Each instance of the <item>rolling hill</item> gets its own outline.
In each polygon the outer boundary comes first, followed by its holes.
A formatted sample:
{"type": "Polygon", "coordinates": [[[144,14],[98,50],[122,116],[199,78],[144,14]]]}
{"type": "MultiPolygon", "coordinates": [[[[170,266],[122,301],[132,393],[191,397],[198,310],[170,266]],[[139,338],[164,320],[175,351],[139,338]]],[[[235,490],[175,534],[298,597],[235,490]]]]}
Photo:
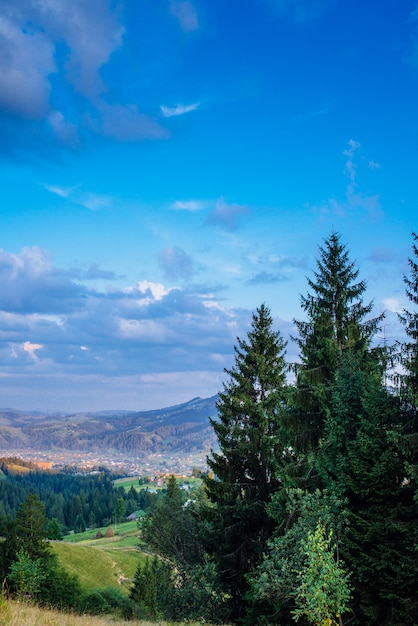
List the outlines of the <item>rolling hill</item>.
{"type": "Polygon", "coordinates": [[[217,441],[209,421],[209,417],[216,417],[216,396],[207,399],[195,398],[185,403],[157,410],[135,412],[123,411],[67,414],[59,413],[24,412],[11,409],[0,409],[0,452],[21,449],[41,451],[65,450],[107,453],[118,452],[142,457],[152,454],[173,455],[207,452],[217,441]]]}

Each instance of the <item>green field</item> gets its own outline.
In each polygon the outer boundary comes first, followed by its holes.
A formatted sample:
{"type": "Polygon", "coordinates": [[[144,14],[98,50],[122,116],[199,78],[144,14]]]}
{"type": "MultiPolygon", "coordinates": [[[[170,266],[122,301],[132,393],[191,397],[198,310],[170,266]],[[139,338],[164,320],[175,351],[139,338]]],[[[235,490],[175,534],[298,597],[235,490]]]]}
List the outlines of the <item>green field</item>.
{"type": "Polygon", "coordinates": [[[99,528],[86,530],[85,532],[79,533],[74,533],[72,532],[64,537],[64,541],[72,543],[91,541],[95,544],[99,542],[101,546],[107,542],[116,542],[128,537],[136,537],[137,540],[139,535],[136,521],[131,521],[127,522],[117,523],[116,528],[112,523],[112,527],[115,531],[115,537],[107,539],[104,536],[108,527],[107,526],[99,528]],[[102,532],[103,538],[98,540],[95,538],[98,531],[102,532]]]}
{"type": "MultiPolygon", "coordinates": [[[[148,558],[146,553],[142,551],[142,546],[136,521],[117,524],[115,537],[96,539],[95,537],[98,529],[90,530],[83,533],[71,534],[65,537],[63,541],[50,542],[60,562],[69,573],[77,574],[83,587],[89,590],[113,587],[128,592],[138,564],[148,558]]],[[[104,536],[106,527],[100,529],[104,536]]]]}
{"type": "MultiPolygon", "coordinates": [[[[125,477],[113,481],[115,488],[123,486],[126,492],[133,486],[138,491],[145,489],[153,490],[157,491],[165,488],[165,483],[161,484],[153,481],[145,484],[139,484],[139,477],[125,477]]],[[[198,488],[202,485],[202,479],[189,476],[182,478],[178,476],[177,480],[180,487],[187,487],[191,490],[198,488]]]]}

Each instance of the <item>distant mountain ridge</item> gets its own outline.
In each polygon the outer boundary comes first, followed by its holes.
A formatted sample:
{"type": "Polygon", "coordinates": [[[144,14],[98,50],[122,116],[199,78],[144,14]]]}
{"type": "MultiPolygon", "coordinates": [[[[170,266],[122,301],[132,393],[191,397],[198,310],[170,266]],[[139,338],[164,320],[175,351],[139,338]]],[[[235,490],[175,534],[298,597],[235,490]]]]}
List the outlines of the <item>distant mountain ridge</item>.
{"type": "Polygon", "coordinates": [[[65,450],[83,452],[106,451],[109,455],[113,451],[140,456],[158,453],[164,454],[185,454],[207,452],[217,442],[209,418],[217,417],[216,404],[218,396],[204,399],[197,397],[185,403],[161,409],[135,412],[121,410],[92,412],[78,412],[73,414],[32,412],[9,409],[0,409],[0,450],[23,449],[42,451],[65,450]]]}

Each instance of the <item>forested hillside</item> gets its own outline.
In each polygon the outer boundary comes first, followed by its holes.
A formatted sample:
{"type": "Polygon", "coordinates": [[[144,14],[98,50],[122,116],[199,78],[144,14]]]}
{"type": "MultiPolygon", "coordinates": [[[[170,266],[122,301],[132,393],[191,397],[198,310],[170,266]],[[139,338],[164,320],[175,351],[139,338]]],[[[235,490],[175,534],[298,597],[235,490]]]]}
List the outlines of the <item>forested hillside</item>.
{"type": "MultiPolygon", "coordinates": [[[[22,470],[27,469],[32,470],[19,472],[11,469],[11,459],[0,458],[0,467],[4,478],[0,482],[0,520],[9,517],[14,518],[20,506],[30,494],[36,493],[43,504],[48,521],[55,520],[61,533],[74,529],[77,519],[82,526],[94,527],[108,525],[113,518],[117,501],[120,497],[124,501],[126,516],[139,509],[146,510],[155,496],[146,489],[139,491],[133,488],[126,492],[123,487],[116,488],[112,482],[117,476],[102,468],[95,472],[83,474],[73,470],[50,472],[38,471],[29,464],[15,458],[13,467],[21,466],[22,470]]],[[[58,538],[52,534],[51,539],[58,538]]]]}
{"type": "MultiPolygon", "coordinates": [[[[253,313],[251,328],[245,338],[237,338],[232,367],[225,371],[225,382],[216,404],[217,418],[210,421],[218,444],[208,457],[209,471],[200,490],[190,494],[181,490],[174,476],[169,478],[165,493],[150,506],[141,526],[142,538],[156,557],[138,565],[130,594],[130,610],[145,618],[195,620],[210,623],[305,625],[410,626],[418,623],[418,237],[414,234],[408,274],[403,279],[409,305],[399,317],[407,335],[403,343],[379,346],[375,340],[385,316],[374,316],[372,303],[367,301],[367,287],[340,236],[334,232],[320,245],[316,268],[300,301],[304,318],[293,322],[301,359],[297,365],[287,363],[287,343],[275,328],[270,308],[264,303],[253,313]]],[[[35,542],[39,552],[30,552],[22,521],[30,516],[27,502],[17,513],[16,522],[4,525],[8,540],[2,544],[3,561],[11,564],[5,572],[15,593],[19,590],[17,572],[30,565],[47,577],[50,570],[43,541],[35,542]]]]}
{"type": "Polygon", "coordinates": [[[96,413],[59,414],[27,413],[10,409],[0,410],[0,450],[25,449],[40,451],[63,450],[82,452],[86,451],[90,452],[99,451],[104,455],[108,452],[117,451],[143,458],[150,454],[187,454],[193,452],[208,452],[216,440],[208,419],[216,414],[215,397],[205,399],[196,398],[186,403],[158,410],[137,412],[117,411],[108,411],[96,413]]]}

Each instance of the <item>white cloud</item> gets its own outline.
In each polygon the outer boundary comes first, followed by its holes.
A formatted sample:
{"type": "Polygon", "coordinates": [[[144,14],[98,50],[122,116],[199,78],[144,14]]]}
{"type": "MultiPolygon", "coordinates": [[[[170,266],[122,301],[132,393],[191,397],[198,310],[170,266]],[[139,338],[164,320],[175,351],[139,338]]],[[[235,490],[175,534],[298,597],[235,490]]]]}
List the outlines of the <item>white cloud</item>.
{"type": "MultiPolygon", "coordinates": [[[[88,131],[120,141],[136,141],[165,138],[170,135],[156,120],[140,111],[136,104],[108,102],[105,97],[108,90],[102,70],[116,50],[122,46],[125,29],[120,22],[122,14],[119,5],[111,0],[41,0],[2,0],[0,7],[0,111],[43,123],[37,127],[39,135],[74,149],[88,137],[88,131]],[[52,105],[65,100],[69,113],[52,105]]],[[[193,7],[175,3],[173,10],[184,27],[192,25],[193,7]]],[[[30,141],[21,132],[20,143],[25,144],[30,141]]],[[[15,139],[10,150],[17,150],[15,139]]],[[[38,142],[37,149],[43,148],[38,142]]]]}
{"type": "Polygon", "coordinates": [[[401,302],[396,298],[392,297],[389,297],[382,300],[382,303],[385,309],[390,312],[395,313],[401,313],[403,309],[401,302]]]}
{"type": "Polygon", "coordinates": [[[170,14],[177,19],[183,31],[190,32],[197,30],[200,27],[196,10],[192,3],[188,0],[170,0],[170,14]]]}
{"type": "Polygon", "coordinates": [[[50,77],[57,69],[56,42],[65,42],[69,48],[64,67],[68,81],[80,92],[93,99],[106,89],[99,74],[99,70],[109,59],[112,52],[121,45],[124,29],[118,22],[118,15],[111,7],[109,0],[73,0],[69,3],[65,0],[44,0],[40,2],[33,0],[3,0],[0,10],[0,104],[16,112],[29,117],[44,116],[49,108],[50,77]]]}
{"type": "Polygon", "coordinates": [[[143,320],[121,319],[120,322],[120,332],[122,337],[130,339],[140,340],[146,344],[148,343],[161,344],[165,342],[170,338],[171,334],[169,327],[157,321],[148,319],[143,320]]]}
{"type": "Polygon", "coordinates": [[[65,0],[43,0],[43,3],[31,2],[34,13],[34,17],[53,40],[62,39],[68,44],[69,52],[65,64],[65,68],[68,80],[79,91],[92,99],[96,98],[107,89],[98,71],[108,61],[112,53],[121,46],[124,27],[119,24],[119,13],[113,9],[110,0],[73,0],[69,2],[65,0]]]}
{"type": "Polygon", "coordinates": [[[350,147],[343,151],[343,155],[347,157],[347,160],[345,164],[346,171],[348,174],[350,179],[353,186],[356,185],[356,170],[357,166],[354,162],[355,152],[362,146],[359,142],[350,139],[348,143],[350,147]]]}
{"type": "Polygon", "coordinates": [[[200,103],[199,102],[188,105],[179,104],[173,107],[168,107],[164,105],[159,106],[164,117],[169,117],[181,115],[194,111],[199,107],[200,103]]]}
{"type": "Polygon", "coordinates": [[[48,191],[63,198],[67,199],[73,203],[93,211],[101,210],[110,207],[114,201],[112,197],[105,194],[93,193],[94,192],[83,191],[81,183],[70,187],[65,187],[44,183],[42,186],[48,191]]]}
{"type": "Polygon", "coordinates": [[[100,194],[86,193],[88,194],[83,194],[77,199],[76,203],[92,211],[96,211],[104,209],[108,207],[112,204],[112,198],[106,195],[100,194]]]}
{"type": "Polygon", "coordinates": [[[191,200],[187,201],[177,201],[172,204],[171,208],[175,210],[183,210],[191,212],[197,212],[202,210],[208,207],[208,203],[197,200],[191,200]]]}
{"type": "Polygon", "coordinates": [[[39,357],[37,356],[36,351],[40,350],[44,347],[42,344],[38,344],[32,343],[28,341],[25,341],[22,346],[24,351],[28,353],[33,360],[37,362],[39,361],[39,357]]]}
{"type": "MultiPolygon", "coordinates": [[[[135,400],[141,406],[143,392],[153,392],[145,383],[131,388],[128,402],[120,391],[128,380],[136,380],[151,373],[156,376],[168,376],[182,372],[210,371],[212,379],[222,375],[222,366],[230,363],[235,337],[243,335],[251,320],[250,312],[244,309],[236,310],[222,306],[216,301],[216,291],[205,286],[169,289],[162,283],[141,279],[134,285],[107,291],[88,290],[83,284],[82,272],[55,268],[50,252],[37,248],[26,248],[18,254],[0,251],[0,279],[3,287],[0,294],[0,389],[4,402],[19,407],[19,398],[25,397],[26,406],[76,410],[80,407],[99,408],[105,394],[107,406],[122,407],[133,406],[135,400]]],[[[184,383],[184,401],[192,395],[206,395],[206,385],[190,380],[184,383]]],[[[169,403],[168,397],[177,391],[171,388],[164,391],[164,402],[169,403]]]]}
{"type": "Polygon", "coordinates": [[[67,198],[77,189],[82,185],[80,184],[70,187],[63,187],[56,185],[51,185],[46,183],[42,185],[46,190],[63,198],[67,198]]]}
{"type": "Polygon", "coordinates": [[[165,288],[163,284],[159,283],[151,282],[147,280],[143,280],[138,282],[138,288],[142,293],[151,292],[151,293],[155,299],[161,299],[165,295],[169,294],[169,290],[165,288]]]}

